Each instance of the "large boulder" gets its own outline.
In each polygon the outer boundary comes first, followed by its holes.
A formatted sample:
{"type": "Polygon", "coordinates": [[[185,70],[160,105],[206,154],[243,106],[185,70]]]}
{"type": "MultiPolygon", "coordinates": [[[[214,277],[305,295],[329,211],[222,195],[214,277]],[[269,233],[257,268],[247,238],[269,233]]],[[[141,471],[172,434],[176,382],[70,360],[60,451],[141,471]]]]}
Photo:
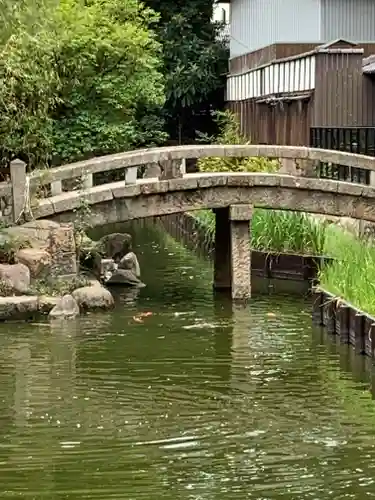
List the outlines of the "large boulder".
{"type": "Polygon", "coordinates": [[[132,271],[133,274],[138,278],[139,278],[141,273],[140,270],[140,266],[137,257],[134,252],[128,252],[120,261],[118,265],[119,270],[120,269],[126,269],[132,271]]]}
{"type": "Polygon", "coordinates": [[[100,239],[95,246],[95,250],[103,257],[111,259],[118,261],[126,254],[131,251],[132,245],[132,238],[130,234],[124,233],[112,233],[105,236],[100,239]]]}
{"type": "Polygon", "coordinates": [[[80,307],[85,310],[100,309],[111,309],[114,305],[114,300],[112,294],[98,282],[88,286],[82,287],[75,290],[72,294],[74,298],[77,302],[80,307]]]}
{"type": "Polygon", "coordinates": [[[38,310],[38,296],[15,296],[13,297],[0,297],[0,320],[2,321],[10,319],[29,319],[33,318],[35,314],[38,310]]]}
{"type": "Polygon", "coordinates": [[[73,318],[79,315],[80,311],[77,302],[72,295],[65,295],[59,299],[56,305],[52,309],[49,314],[49,318],[52,319],[60,318],[62,319],[69,318],[73,318]]]}
{"type": "Polygon", "coordinates": [[[47,249],[49,245],[49,237],[51,230],[60,228],[60,224],[54,221],[46,220],[40,219],[42,220],[34,220],[19,226],[12,226],[8,228],[4,228],[2,231],[3,237],[9,237],[9,239],[17,242],[20,247],[30,247],[34,248],[47,249]]]}
{"type": "Polygon", "coordinates": [[[131,270],[118,268],[109,278],[106,282],[107,285],[119,285],[130,286],[134,287],[141,288],[145,287],[145,285],[131,270]]]}
{"type": "Polygon", "coordinates": [[[46,277],[50,273],[51,267],[51,256],[46,250],[38,248],[24,248],[15,253],[15,261],[25,265],[29,268],[32,278],[42,278],[46,277]]]}
{"type": "Polygon", "coordinates": [[[111,285],[121,285],[134,287],[141,288],[146,285],[139,279],[140,275],[140,268],[138,260],[136,256],[133,252],[128,252],[120,261],[117,268],[111,271],[106,278],[106,284],[111,285]]]}
{"type": "Polygon", "coordinates": [[[29,289],[30,285],[30,281],[31,277],[29,268],[25,265],[21,263],[15,264],[0,264],[0,281],[2,286],[6,287],[8,293],[14,294],[18,295],[27,293],[29,289]]]}

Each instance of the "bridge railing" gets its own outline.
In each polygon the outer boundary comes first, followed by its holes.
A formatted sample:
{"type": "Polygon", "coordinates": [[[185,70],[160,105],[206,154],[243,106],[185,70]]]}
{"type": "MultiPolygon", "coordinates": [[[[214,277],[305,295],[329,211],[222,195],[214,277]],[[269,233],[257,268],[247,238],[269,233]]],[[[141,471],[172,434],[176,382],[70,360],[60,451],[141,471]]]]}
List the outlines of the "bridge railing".
{"type": "Polygon", "coordinates": [[[207,157],[262,157],[279,160],[281,165],[280,173],[312,177],[316,177],[316,170],[320,162],[343,165],[349,168],[359,168],[369,171],[374,180],[371,184],[375,184],[375,157],[352,153],[305,147],[258,145],[191,145],[145,149],[100,157],[49,169],[37,170],[27,175],[26,164],[16,159],[11,165],[9,182],[0,184],[0,211],[3,204],[8,209],[1,212],[3,221],[7,218],[15,221],[19,220],[23,213],[31,207],[35,193],[41,198],[52,198],[56,200],[77,196],[77,191],[100,192],[105,190],[105,183],[117,181],[124,185],[136,184],[146,177],[161,181],[181,177],[185,174],[183,162],[187,159],[195,159],[207,157]]]}

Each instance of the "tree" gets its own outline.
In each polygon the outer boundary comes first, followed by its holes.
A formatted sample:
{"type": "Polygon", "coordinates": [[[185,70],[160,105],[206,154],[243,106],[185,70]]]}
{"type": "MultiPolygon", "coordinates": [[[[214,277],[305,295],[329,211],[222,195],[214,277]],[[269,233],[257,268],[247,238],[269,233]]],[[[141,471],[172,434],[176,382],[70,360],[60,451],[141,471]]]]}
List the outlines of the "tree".
{"type": "Polygon", "coordinates": [[[158,143],[165,139],[160,111],[164,103],[164,90],[163,77],[160,71],[161,49],[151,28],[159,18],[150,8],[145,8],[136,0],[59,0],[22,0],[18,9],[7,9],[7,26],[11,27],[0,48],[0,134],[2,159],[6,162],[17,155],[32,165],[58,163],[126,150],[143,144],[158,143]],[[39,22],[30,22],[31,13],[39,22]]]}
{"type": "Polygon", "coordinates": [[[146,4],[160,14],[160,21],[158,29],[159,40],[163,44],[166,103],[164,109],[171,138],[181,142],[184,136],[190,139],[194,139],[196,130],[211,133],[216,129],[211,117],[211,110],[220,109],[224,106],[224,90],[226,78],[228,56],[227,41],[219,36],[221,25],[211,23],[213,6],[213,2],[208,0],[146,0],[146,4]]]}

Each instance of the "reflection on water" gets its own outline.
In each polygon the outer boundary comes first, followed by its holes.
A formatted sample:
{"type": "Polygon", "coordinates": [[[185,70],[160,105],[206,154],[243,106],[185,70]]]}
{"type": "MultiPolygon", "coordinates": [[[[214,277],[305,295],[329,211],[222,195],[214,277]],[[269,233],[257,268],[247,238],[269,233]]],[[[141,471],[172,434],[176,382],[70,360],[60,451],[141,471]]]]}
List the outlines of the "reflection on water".
{"type": "Polygon", "coordinates": [[[351,350],[326,340],[322,331],[312,331],[309,303],[301,299],[272,296],[256,296],[248,307],[234,307],[224,299],[213,301],[210,266],[146,226],[135,234],[144,281],[149,285],[138,295],[117,291],[118,308],[113,313],[88,315],[67,323],[0,326],[0,498],[133,500],[184,499],[358,499],[375,497],[375,409],[370,390],[372,376],[364,357],[352,357],[351,350]],[[140,323],[133,320],[140,311],[153,313],[140,323]]]}

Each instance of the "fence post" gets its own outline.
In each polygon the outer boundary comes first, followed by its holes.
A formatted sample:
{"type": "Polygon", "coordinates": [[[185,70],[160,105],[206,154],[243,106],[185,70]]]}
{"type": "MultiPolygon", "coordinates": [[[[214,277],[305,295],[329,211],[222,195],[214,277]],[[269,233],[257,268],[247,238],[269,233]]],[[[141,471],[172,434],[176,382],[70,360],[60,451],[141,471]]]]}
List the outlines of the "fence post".
{"type": "Polygon", "coordinates": [[[18,159],[14,159],[10,164],[10,173],[12,188],[13,219],[13,222],[16,222],[20,217],[24,209],[26,196],[27,196],[26,189],[26,163],[18,159]]]}

